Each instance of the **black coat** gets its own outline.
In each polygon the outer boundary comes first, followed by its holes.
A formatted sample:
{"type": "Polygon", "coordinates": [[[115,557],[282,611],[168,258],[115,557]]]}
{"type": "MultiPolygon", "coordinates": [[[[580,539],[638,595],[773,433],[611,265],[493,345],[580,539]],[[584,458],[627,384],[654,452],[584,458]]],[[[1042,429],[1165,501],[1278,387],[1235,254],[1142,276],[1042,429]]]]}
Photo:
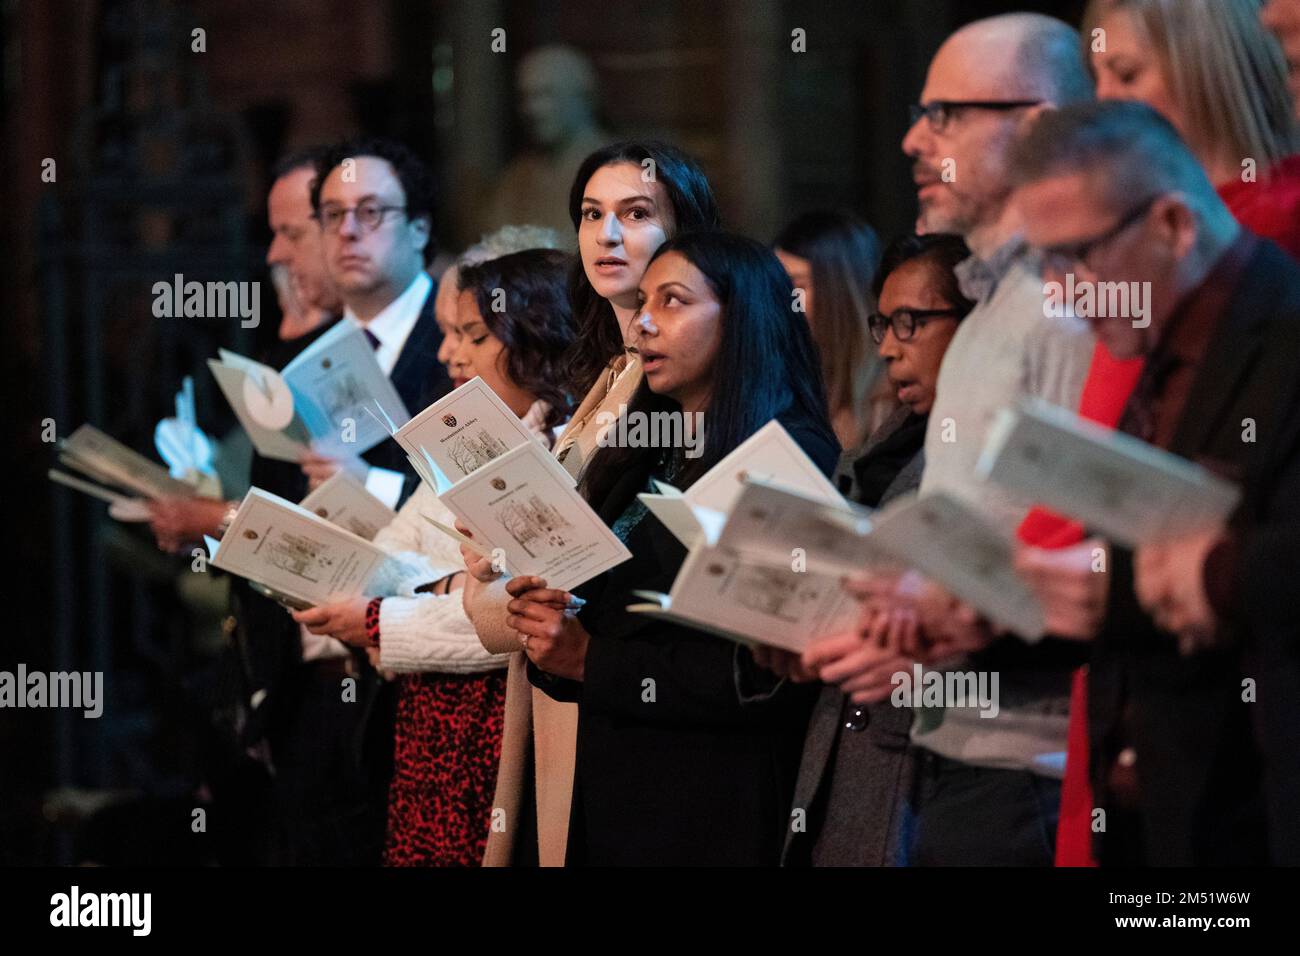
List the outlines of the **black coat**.
{"type": "MultiPolygon", "coordinates": [[[[579,702],[576,769],[568,851],[569,865],[774,865],[778,864],[808,715],[816,691],[810,686],[780,685],[762,699],[743,703],[738,695],[737,669],[754,670],[748,651],[722,638],[625,611],[635,588],[668,592],[687,551],[653,515],[646,515],[628,536],[632,558],[577,591],[587,602],[579,615],[590,636],[583,683],[557,680],[530,667],[532,681],[555,698],[579,702]],[[647,700],[647,681],[653,681],[653,702],[647,700]]],[[[781,422],[821,470],[829,475],[837,462],[838,447],[806,424],[782,417],[781,422]]],[[[617,488],[596,508],[611,525],[641,487],[644,476],[628,475],[632,486],[617,488]]]]}
{"type": "Polygon", "coordinates": [[[1300,574],[1300,268],[1269,242],[1255,249],[1213,335],[1186,402],[1170,450],[1229,474],[1242,484],[1245,497],[1231,524],[1241,543],[1233,576],[1238,594],[1233,613],[1222,629],[1226,647],[1180,656],[1171,635],[1160,630],[1135,602],[1131,553],[1114,553],[1108,615],[1095,645],[1090,672],[1089,714],[1094,795],[1100,808],[1111,802],[1104,773],[1123,745],[1137,750],[1139,833],[1116,834],[1112,828],[1096,837],[1100,862],[1185,865],[1283,863],[1300,864],[1300,607],[1288,594],[1300,574]],[[1254,703],[1249,697],[1247,680],[1254,682],[1254,703]],[[1253,421],[1254,441],[1243,438],[1253,421]]]}

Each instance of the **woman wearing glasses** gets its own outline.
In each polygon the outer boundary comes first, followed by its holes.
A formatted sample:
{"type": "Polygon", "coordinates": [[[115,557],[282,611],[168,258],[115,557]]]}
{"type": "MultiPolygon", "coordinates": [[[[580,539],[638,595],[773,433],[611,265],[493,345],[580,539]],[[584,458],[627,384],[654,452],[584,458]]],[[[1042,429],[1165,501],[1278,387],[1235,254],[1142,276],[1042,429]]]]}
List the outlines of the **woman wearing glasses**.
{"type": "MultiPolygon", "coordinates": [[[[913,772],[909,732],[913,713],[886,700],[872,706],[855,702],[875,674],[910,668],[911,663],[884,646],[885,621],[871,620],[863,631],[824,638],[810,647],[803,662],[816,663],[825,682],[809,724],[792,806],[806,811],[806,828],[798,833],[788,827],[783,863],[796,866],[875,866],[903,864],[906,795],[913,772]]],[[[902,238],[887,249],[875,287],[880,307],[868,322],[889,382],[901,406],[853,456],[846,455],[837,478],[841,491],[854,502],[875,508],[918,489],[924,463],[923,450],[928,415],[933,404],[940,364],[959,323],[974,305],[961,292],[953,268],[970,254],[959,237],[934,234],[902,238]]],[[[778,673],[801,679],[810,675],[793,655],[771,651],[756,656],[778,673]]]]}

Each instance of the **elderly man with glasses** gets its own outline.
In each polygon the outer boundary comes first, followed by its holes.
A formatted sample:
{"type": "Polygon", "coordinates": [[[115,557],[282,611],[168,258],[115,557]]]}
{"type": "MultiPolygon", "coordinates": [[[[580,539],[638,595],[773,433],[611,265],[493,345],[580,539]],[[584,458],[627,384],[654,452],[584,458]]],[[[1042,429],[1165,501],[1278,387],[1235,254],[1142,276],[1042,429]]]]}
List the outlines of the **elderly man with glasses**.
{"type": "Polygon", "coordinates": [[[1300,356],[1300,269],[1277,247],[1240,227],[1172,126],[1147,106],[1134,103],[1105,103],[1040,116],[1013,154],[1015,198],[1029,240],[1042,251],[1068,251],[1088,282],[1143,282],[1151,288],[1149,322],[1112,314],[1088,319],[1116,358],[1145,357],[1144,368],[1120,421],[1121,430],[1195,461],[1242,485],[1242,503],[1227,525],[1129,552],[1112,548],[1108,577],[1079,571],[1080,561],[1029,576],[1052,616],[1089,624],[1078,636],[1093,638],[1088,708],[1094,801],[1105,822],[1093,835],[1102,865],[1244,865],[1300,863],[1300,833],[1295,808],[1300,796],[1300,655],[1295,605],[1276,596],[1300,567],[1300,356]],[[1103,581],[1100,603],[1088,595],[1103,581]]]}

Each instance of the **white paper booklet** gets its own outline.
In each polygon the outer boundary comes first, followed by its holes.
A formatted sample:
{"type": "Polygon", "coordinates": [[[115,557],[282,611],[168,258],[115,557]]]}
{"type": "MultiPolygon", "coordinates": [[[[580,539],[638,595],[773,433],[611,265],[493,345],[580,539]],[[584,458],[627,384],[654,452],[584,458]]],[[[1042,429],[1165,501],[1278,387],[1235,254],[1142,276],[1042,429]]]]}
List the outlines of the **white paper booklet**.
{"type": "Polygon", "coordinates": [[[868,531],[860,518],[827,512],[827,518],[866,534],[870,548],[882,557],[892,557],[898,565],[920,571],[972,606],[995,623],[1031,641],[1042,637],[1045,629],[1043,609],[1029,587],[1016,574],[1013,567],[1014,541],[1010,535],[988,524],[973,507],[941,492],[896,501],[872,515],[868,531]]]}
{"type": "Polygon", "coordinates": [[[773,420],[732,451],[684,492],[662,482],[656,482],[660,494],[643,493],[638,496],[651,512],[690,549],[717,533],[743,490],[746,479],[764,482],[804,494],[838,507],[848,507],[842,496],[803,451],[779,422],[773,420]]]}
{"type": "Polygon", "coordinates": [[[154,499],[170,496],[188,497],[196,494],[193,486],[172,477],[166,468],[154,462],[91,425],[85,423],[60,443],[60,461],[101,484],[124,488],[140,497],[154,499]]]}
{"type": "Polygon", "coordinates": [[[472,533],[474,541],[489,550],[501,548],[506,569],[512,575],[537,575],[545,578],[551,588],[571,589],[631,557],[629,551],[578,493],[569,475],[541,443],[530,440],[480,466],[438,497],[472,533]]]}
{"type": "Polygon", "coordinates": [[[360,481],[348,472],[341,470],[300,501],[300,506],[368,541],[373,541],[378,532],[396,518],[397,513],[369,492],[360,481]]]}
{"type": "Polygon", "coordinates": [[[367,594],[367,586],[391,557],[379,547],[298,505],[254,487],[248,493],[220,543],[207,539],[213,566],[249,580],[271,596],[293,606],[306,607],[367,594]]]}
{"type": "Polygon", "coordinates": [[[761,643],[801,653],[813,639],[854,628],[858,613],[858,603],[844,590],[838,577],[771,566],[748,563],[733,552],[703,544],[692,549],[674,581],[670,595],[647,591],[633,592],[645,602],[629,605],[628,610],[678,623],[744,643],[761,643]]]}
{"type": "Polygon", "coordinates": [[[434,479],[431,483],[436,492],[442,493],[480,467],[524,443],[536,442],[537,438],[480,377],[476,377],[429,406],[392,434],[411,459],[420,459],[434,479]]]}
{"type": "Polygon", "coordinates": [[[1200,466],[1120,432],[1108,429],[1041,400],[1032,400],[1015,409],[1004,409],[990,430],[977,470],[983,477],[1040,504],[1078,520],[1091,530],[1125,547],[1135,547],[1223,525],[1239,500],[1239,489],[1200,466]]]}
{"type": "Polygon", "coordinates": [[[822,497],[794,491],[771,483],[749,478],[718,533],[705,527],[705,541],[739,555],[746,561],[774,567],[789,567],[797,559],[807,571],[839,576],[861,572],[873,563],[882,560],[882,554],[871,546],[869,535],[874,512],[843,500],[829,502],[822,497]]]}
{"type": "Polygon", "coordinates": [[[281,372],[227,350],[220,350],[220,360],[209,360],[209,367],[260,454],[271,459],[294,461],[313,441],[326,455],[353,456],[364,453],[388,437],[388,432],[366,409],[380,407],[399,426],[410,418],[392,383],[379,366],[361,328],[341,320],[299,354],[281,372]]]}

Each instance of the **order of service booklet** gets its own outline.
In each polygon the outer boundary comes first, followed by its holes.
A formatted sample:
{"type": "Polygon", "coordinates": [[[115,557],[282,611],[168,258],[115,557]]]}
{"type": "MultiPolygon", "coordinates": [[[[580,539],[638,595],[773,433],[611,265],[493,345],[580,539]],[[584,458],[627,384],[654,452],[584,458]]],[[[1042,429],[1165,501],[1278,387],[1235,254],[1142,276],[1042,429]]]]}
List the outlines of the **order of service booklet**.
{"type": "Polygon", "coordinates": [[[843,589],[840,577],[749,562],[733,551],[701,543],[690,551],[668,595],[650,591],[633,592],[645,602],[629,605],[627,609],[746,643],[761,643],[801,653],[813,639],[851,629],[857,621],[858,603],[843,589]]]}
{"type": "Polygon", "coordinates": [[[569,474],[540,442],[530,440],[483,464],[440,494],[439,498],[472,534],[473,544],[482,554],[499,549],[506,571],[513,576],[534,575],[545,578],[551,588],[572,589],[631,557],[630,552],[579,494],[569,474]]]}
{"type": "Polygon", "coordinates": [[[828,504],[848,508],[847,504],[832,484],[808,457],[778,421],[772,420],[734,449],[684,492],[664,482],[656,482],[659,494],[644,493],[637,496],[654,515],[688,547],[715,538],[744,488],[747,480],[762,481],[811,496],[828,504]]]}
{"type": "Polygon", "coordinates": [[[421,459],[438,480],[434,486],[436,491],[444,491],[483,465],[524,443],[536,442],[537,438],[481,378],[476,376],[422,411],[403,426],[393,431],[393,437],[410,457],[421,459]]]}
{"type": "Polygon", "coordinates": [[[369,492],[358,479],[346,471],[342,469],[301,500],[300,506],[368,541],[373,541],[378,532],[394,520],[397,513],[369,492]]]}
{"type": "Polygon", "coordinates": [[[827,503],[773,484],[750,479],[719,530],[706,529],[668,595],[638,592],[649,604],[633,605],[629,610],[652,613],[715,632],[738,632],[748,638],[793,650],[800,649],[813,637],[852,625],[847,607],[835,607],[831,594],[844,595],[839,585],[845,574],[913,567],[980,611],[985,617],[1031,641],[1041,638],[1045,627],[1041,605],[1014,570],[1012,539],[986,523],[974,508],[942,493],[901,499],[876,512],[845,504],[827,503]],[[749,581],[770,581],[774,602],[785,592],[804,596],[800,602],[780,603],[781,615],[764,619],[750,590],[724,588],[742,570],[750,573],[749,581]],[[698,579],[702,569],[725,568],[718,577],[698,579]],[[707,553],[713,564],[695,557],[707,553]],[[828,611],[818,601],[830,602],[828,611]]]}
{"type": "MultiPolygon", "coordinates": [[[[166,468],[135,451],[92,425],[83,424],[59,444],[59,461],[102,485],[117,486],[147,500],[171,496],[192,497],[196,492],[192,485],[172,477],[166,468]]],[[[125,498],[105,488],[90,492],[91,483],[66,480],[68,476],[51,470],[50,478],[108,501],[116,501],[125,498]]]]}
{"type": "MultiPolygon", "coordinates": [[[[851,507],[779,423],[773,420],[740,445],[684,492],[659,482],[659,494],[640,494],[639,499],[690,550],[668,593],[635,591],[644,602],[630,605],[627,610],[664,619],[742,642],[757,642],[800,652],[815,638],[848,629],[857,621],[858,605],[842,587],[840,573],[827,573],[807,561],[825,538],[845,539],[837,525],[820,532],[812,522],[828,510],[852,515],[851,507]]],[[[854,549],[861,550],[854,535],[854,549]]]]}
{"type": "Polygon", "coordinates": [[[1239,489],[1201,466],[1118,431],[1113,431],[1040,399],[1032,399],[1013,409],[1003,409],[991,429],[976,470],[986,479],[1081,522],[1092,531],[1128,548],[1164,541],[1183,534],[1212,529],[1225,523],[1240,498],[1239,489]]]}
{"type": "Polygon", "coordinates": [[[206,538],[213,566],[249,580],[264,593],[288,605],[303,608],[361,595],[386,562],[397,560],[376,545],[298,505],[258,488],[250,489],[220,543],[206,538]]]}
{"type": "Polygon", "coordinates": [[[281,371],[221,348],[218,360],[209,360],[208,366],[260,455],[277,460],[294,461],[313,445],[328,455],[359,456],[387,438],[389,433],[366,409],[380,406],[399,425],[410,417],[394,386],[380,367],[361,328],[347,321],[339,321],[299,354],[281,371]]]}

